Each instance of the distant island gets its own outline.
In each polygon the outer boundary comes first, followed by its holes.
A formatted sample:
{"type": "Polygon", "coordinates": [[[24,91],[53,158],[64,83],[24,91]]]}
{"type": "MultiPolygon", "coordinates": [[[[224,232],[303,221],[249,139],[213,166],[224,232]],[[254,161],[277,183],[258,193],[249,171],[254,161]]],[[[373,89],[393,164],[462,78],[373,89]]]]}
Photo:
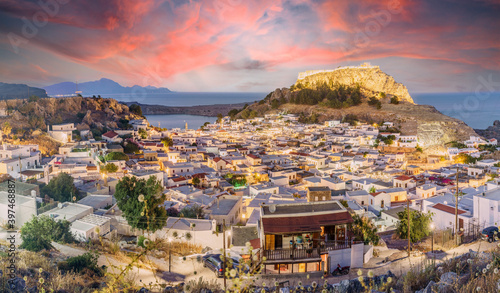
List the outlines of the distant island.
{"type": "Polygon", "coordinates": [[[47,94],[45,90],[41,88],[33,87],[29,86],[25,84],[12,84],[0,82],[0,100],[17,99],[25,99],[31,96],[36,96],[40,98],[46,98],[47,94]]]}
{"type": "Polygon", "coordinates": [[[168,88],[149,86],[143,87],[136,85],[129,87],[125,87],[110,79],[102,78],[98,80],[80,83],[70,82],[64,82],[44,87],[44,88],[49,96],[70,95],[78,93],[84,96],[94,95],[115,94],[123,94],[144,93],[153,94],[168,93],[172,92],[168,88]]]}

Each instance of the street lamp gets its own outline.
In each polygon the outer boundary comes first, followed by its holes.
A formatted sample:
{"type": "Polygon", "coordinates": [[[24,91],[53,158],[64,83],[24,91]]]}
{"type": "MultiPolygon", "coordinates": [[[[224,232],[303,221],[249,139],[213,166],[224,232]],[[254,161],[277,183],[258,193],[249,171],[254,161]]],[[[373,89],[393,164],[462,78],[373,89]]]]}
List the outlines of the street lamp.
{"type": "Polygon", "coordinates": [[[170,237],[168,238],[167,239],[169,250],[169,274],[171,271],[171,253],[172,249],[171,244],[172,239],[170,237]]]}
{"type": "Polygon", "coordinates": [[[435,227],[434,223],[431,223],[430,226],[430,228],[432,232],[432,236],[431,240],[432,238],[431,247],[431,252],[433,255],[433,266],[435,263],[435,255],[433,247],[434,241],[434,231],[435,227]]]}
{"type": "Polygon", "coordinates": [[[432,253],[434,251],[433,247],[434,239],[434,231],[435,227],[434,223],[431,223],[430,226],[430,228],[432,232],[432,240],[431,249],[432,253]]]}

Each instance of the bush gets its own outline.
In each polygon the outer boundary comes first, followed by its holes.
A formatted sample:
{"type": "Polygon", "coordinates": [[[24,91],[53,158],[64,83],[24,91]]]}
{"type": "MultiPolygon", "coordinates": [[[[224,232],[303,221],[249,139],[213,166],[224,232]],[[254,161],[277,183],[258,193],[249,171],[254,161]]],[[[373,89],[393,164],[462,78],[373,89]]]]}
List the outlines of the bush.
{"type": "Polygon", "coordinates": [[[104,170],[105,171],[108,173],[113,173],[118,171],[118,167],[113,163],[109,163],[105,165],[104,170]]]}
{"type": "Polygon", "coordinates": [[[76,200],[79,199],[79,193],[77,189],[74,184],[74,180],[71,176],[66,173],[61,173],[51,179],[48,185],[42,187],[41,192],[41,196],[48,195],[56,201],[63,202],[72,201],[74,196],[76,200]]]}
{"type": "Polygon", "coordinates": [[[133,104],[129,106],[129,110],[130,112],[135,114],[139,116],[143,116],[142,109],[139,105],[135,104],[133,104]]]}
{"type": "Polygon", "coordinates": [[[137,239],[137,245],[141,247],[146,248],[144,244],[144,242],[146,239],[146,237],[142,235],[140,235],[137,239]]]}
{"type": "Polygon", "coordinates": [[[46,249],[52,249],[51,241],[65,243],[70,243],[75,241],[73,235],[70,231],[70,222],[63,220],[57,221],[47,216],[42,215],[38,217],[33,216],[31,220],[23,225],[21,229],[21,235],[22,243],[19,247],[27,250],[37,252],[46,249]]]}
{"type": "Polygon", "coordinates": [[[382,106],[381,101],[374,97],[371,97],[368,102],[368,104],[377,108],[377,109],[381,109],[382,106]]]}
{"type": "Polygon", "coordinates": [[[119,152],[112,152],[107,154],[106,153],[105,159],[106,161],[115,160],[124,160],[128,161],[129,159],[129,158],[126,154],[119,152]]]}
{"type": "Polygon", "coordinates": [[[64,263],[58,267],[63,268],[67,271],[72,271],[76,273],[80,273],[86,269],[91,271],[95,273],[96,275],[100,276],[104,276],[105,269],[97,266],[99,254],[96,252],[87,252],[82,255],[68,258],[65,263],[64,263]]]}
{"type": "Polygon", "coordinates": [[[124,147],[124,152],[127,153],[131,154],[136,153],[140,151],[140,148],[134,143],[129,143],[131,142],[124,144],[123,149],[124,147]]]}
{"type": "Polygon", "coordinates": [[[394,97],[391,97],[390,103],[393,104],[399,104],[400,102],[398,97],[396,96],[392,96],[394,97]]]}

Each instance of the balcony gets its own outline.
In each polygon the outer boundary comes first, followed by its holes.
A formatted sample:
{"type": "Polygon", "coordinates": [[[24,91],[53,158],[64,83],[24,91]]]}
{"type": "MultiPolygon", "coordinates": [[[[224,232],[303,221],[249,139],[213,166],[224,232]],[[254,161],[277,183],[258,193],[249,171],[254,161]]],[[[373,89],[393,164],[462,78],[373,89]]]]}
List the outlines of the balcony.
{"type": "Polygon", "coordinates": [[[329,241],[322,245],[312,248],[298,248],[292,249],[288,248],[271,250],[264,250],[264,257],[266,257],[266,262],[287,261],[301,260],[310,259],[319,259],[322,255],[334,250],[346,249],[351,247],[351,241],[329,241]]]}

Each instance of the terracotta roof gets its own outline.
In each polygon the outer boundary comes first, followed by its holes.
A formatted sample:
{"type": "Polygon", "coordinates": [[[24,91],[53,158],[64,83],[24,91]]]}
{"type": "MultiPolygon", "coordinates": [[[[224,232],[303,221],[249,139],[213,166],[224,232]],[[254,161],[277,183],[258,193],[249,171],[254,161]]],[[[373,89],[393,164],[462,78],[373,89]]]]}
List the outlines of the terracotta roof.
{"type": "Polygon", "coordinates": [[[260,158],[252,154],[248,154],[247,156],[253,159],[260,159],[260,158]]]}
{"type": "Polygon", "coordinates": [[[172,181],[174,182],[178,182],[186,180],[186,178],[182,176],[181,177],[173,178],[172,181]]]}
{"type": "Polygon", "coordinates": [[[314,232],[321,231],[321,226],[352,223],[353,220],[348,211],[344,212],[340,212],[327,214],[295,217],[276,217],[262,218],[264,233],[269,234],[297,233],[308,232],[314,232]]]}
{"type": "MultiPolygon", "coordinates": [[[[450,206],[439,203],[438,203],[433,206],[433,208],[434,208],[454,215],[455,213],[455,208],[454,208],[450,206]]],[[[457,213],[460,215],[466,213],[466,211],[459,209],[458,209],[457,213]]]]}
{"type": "Polygon", "coordinates": [[[253,249],[259,249],[261,247],[260,244],[260,238],[255,238],[257,239],[250,240],[250,243],[253,249]]]}
{"type": "Polygon", "coordinates": [[[119,135],[119,134],[113,131],[109,131],[101,135],[109,138],[113,138],[119,135]]]}
{"type": "Polygon", "coordinates": [[[374,196],[374,197],[382,193],[386,193],[382,191],[383,192],[378,192],[370,193],[370,195],[374,196]]]}
{"type": "Polygon", "coordinates": [[[405,181],[413,179],[414,178],[404,175],[400,175],[402,176],[399,176],[395,178],[394,179],[402,181],[405,181]]]}

